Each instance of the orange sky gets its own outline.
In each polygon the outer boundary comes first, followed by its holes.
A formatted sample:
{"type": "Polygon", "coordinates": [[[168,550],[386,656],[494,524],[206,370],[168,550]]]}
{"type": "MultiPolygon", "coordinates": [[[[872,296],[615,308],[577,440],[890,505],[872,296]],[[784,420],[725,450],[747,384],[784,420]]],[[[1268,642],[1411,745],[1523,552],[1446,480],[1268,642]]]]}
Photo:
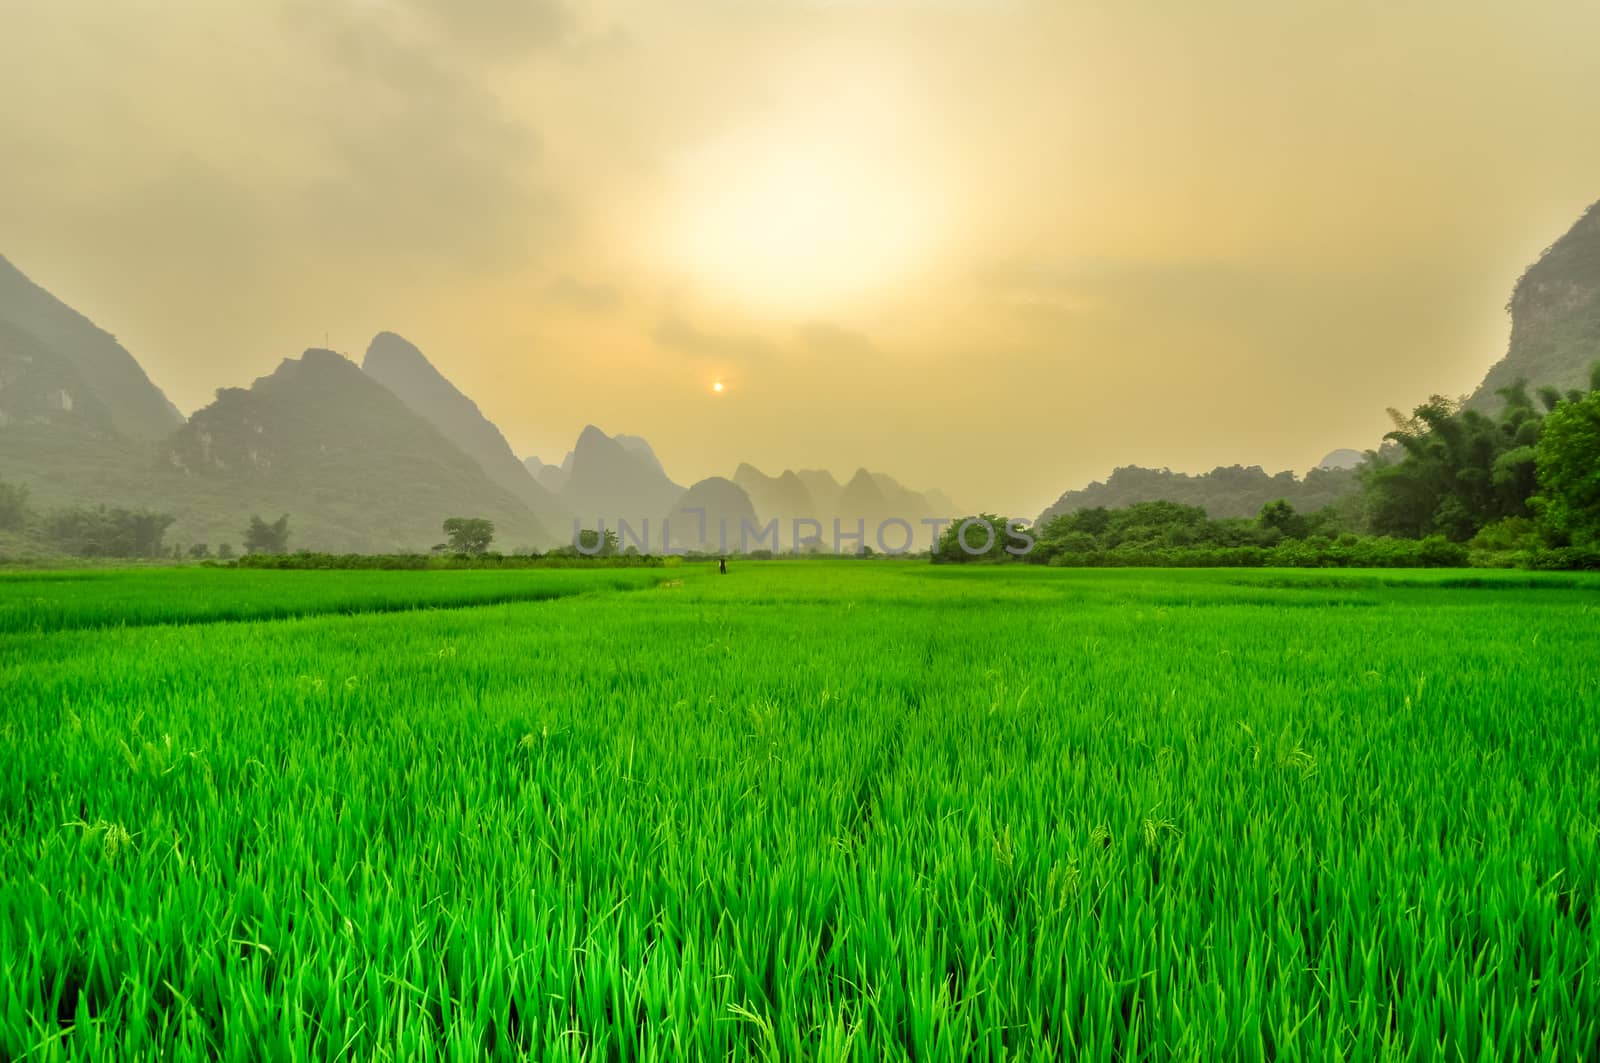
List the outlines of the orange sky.
{"type": "Polygon", "coordinates": [[[345,0],[222,5],[194,0],[10,6],[0,54],[0,253],[121,338],[186,412],[324,338],[356,358],[380,328],[410,337],[498,423],[519,451],[557,460],[585,423],[648,437],[680,482],[755,465],[884,469],[916,487],[942,486],[964,504],[1032,514],[1062,491],[1130,462],[1193,470],[1231,462],[1303,469],[1335,446],[1371,446],[1387,427],[1384,408],[1471,389],[1505,346],[1505,302],[1516,276],[1600,194],[1600,137],[1593,136],[1593,42],[1600,39],[1600,7],[1586,2],[1048,2],[1044,0],[345,0]]]}

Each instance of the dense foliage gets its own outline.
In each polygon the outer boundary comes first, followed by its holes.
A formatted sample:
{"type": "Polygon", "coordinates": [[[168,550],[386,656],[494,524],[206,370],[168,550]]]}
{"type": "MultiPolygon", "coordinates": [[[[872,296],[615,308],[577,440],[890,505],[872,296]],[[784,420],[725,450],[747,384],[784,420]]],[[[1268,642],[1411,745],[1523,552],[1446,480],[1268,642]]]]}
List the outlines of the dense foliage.
{"type": "MultiPolygon", "coordinates": [[[[1331,508],[1305,516],[1282,500],[1266,504],[1255,520],[1211,519],[1202,508],[1167,502],[1145,502],[1117,510],[1094,508],[1056,516],[1031,532],[1037,543],[1016,560],[1065,567],[1157,566],[1197,567],[1449,567],[1469,564],[1468,551],[1437,536],[1418,541],[1343,533],[1340,514],[1331,508]]],[[[977,558],[942,549],[938,561],[1007,560],[1003,557],[977,558]]],[[[1002,527],[1004,518],[991,518],[1002,527]]]]}
{"type": "Polygon", "coordinates": [[[1600,547],[1600,366],[1596,367],[1595,389],[1586,398],[1557,406],[1546,418],[1536,452],[1537,472],[1540,494],[1532,500],[1555,539],[1579,547],[1600,547]]]}
{"type": "Polygon", "coordinates": [[[25,487],[0,481],[0,548],[0,564],[17,558],[60,561],[67,558],[98,559],[154,559],[171,557],[171,551],[164,542],[165,533],[175,519],[170,515],[149,510],[104,506],[67,506],[40,513],[29,507],[30,491],[25,487]]]}
{"type": "Polygon", "coordinates": [[[54,511],[43,520],[43,533],[49,543],[66,554],[88,558],[153,558],[165,555],[164,534],[174,519],[170,514],[102,506],[92,507],[74,506],[54,511]]]}
{"type": "Polygon", "coordinates": [[[1374,455],[1364,472],[1370,528],[1378,533],[1416,537],[1438,533],[1458,542],[1470,540],[1483,526],[1504,518],[1526,516],[1535,485],[1534,453],[1542,421],[1522,385],[1505,389],[1503,411],[1496,419],[1437,396],[1417,408],[1409,419],[1396,416],[1396,428],[1384,437],[1399,446],[1403,458],[1394,462],[1381,453],[1374,455]]]}
{"type": "Polygon", "coordinates": [[[258,515],[252,515],[243,533],[243,544],[247,554],[258,554],[281,555],[288,551],[290,515],[284,513],[276,520],[269,523],[258,515]]]}
{"type": "Polygon", "coordinates": [[[942,530],[931,552],[933,560],[937,563],[1010,560],[1022,557],[1032,544],[1032,538],[1022,531],[1020,523],[991,513],[985,513],[953,522],[942,530]]]}
{"type": "MultiPolygon", "coordinates": [[[[1566,486],[1556,493],[1561,497],[1582,480],[1581,426],[1590,393],[1574,390],[1564,395],[1553,388],[1540,388],[1537,406],[1521,381],[1501,390],[1502,408],[1495,418],[1436,396],[1416,409],[1410,418],[1395,416],[1396,428],[1385,437],[1400,448],[1399,461],[1375,453],[1363,471],[1368,528],[1375,533],[1415,537],[1438,534],[1463,543],[1499,522],[1526,518],[1534,512],[1531,501],[1541,488],[1540,442],[1548,417],[1554,417],[1560,433],[1559,454],[1547,445],[1542,470],[1545,476],[1563,475],[1566,486]],[[1579,407],[1579,413],[1565,412],[1568,406],[1579,407]]],[[[1553,545],[1564,545],[1575,529],[1560,527],[1551,520],[1568,518],[1558,502],[1543,526],[1544,539],[1553,545]]],[[[1596,392],[1600,392],[1600,367],[1598,363],[1591,374],[1596,392]]]]}
{"type": "Polygon", "coordinates": [[[495,526],[492,521],[481,518],[452,517],[445,520],[442,527],[447,539],[446,548],[454,554],[479,555],[486,553],[494,538],[495,526]]]}
{"type": "MultiPolygon", "coordinates": [[[[0,1058],[38,1060],[307,1059],[794,1060],[1581,1059],[1600,1041],[1600,878],[1595,579],[1522,573],[1424,574],[1117,572],[820,562],[691,569],[651,589],[477,608],[223,624],[198,622],[216,603],[250,598],[265,608],[346,609],[382,576],[392,602],[481,576],[480,592],[523,573],[291,573],[188,569],[70,579],[0,580],[0,599],[78,596],[46,633],[5,635],[0,777],[0,1058]],[[153,624],[113,630],[116,594],[153,624]]],[[[525,574],[598,583],[659,573],[595,570],[525,574]]]]}

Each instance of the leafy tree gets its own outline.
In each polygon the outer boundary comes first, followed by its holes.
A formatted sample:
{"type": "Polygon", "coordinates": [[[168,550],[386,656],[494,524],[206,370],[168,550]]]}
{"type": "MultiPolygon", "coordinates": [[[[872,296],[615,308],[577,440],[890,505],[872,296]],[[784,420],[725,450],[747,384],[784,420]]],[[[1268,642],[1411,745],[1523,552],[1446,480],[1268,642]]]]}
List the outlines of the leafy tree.
{"type": "Polygon", "coordinates": [[[481,518],[452,517],[444,521],[443,528],[451,551],[458,554],[480,555],[486,552],[494,536],[495,528],[493,521],[481,518]]]}
{"type": "Polygon", "coordinates": [[[1580,401],[1561,403],[1545,417],[1544,430],[1536,450],[1538,494],[1534,506],[1554,538],[1582,547],[1600,546],[1600,365],[1596,365],[1596,389],[1580,401]]]}
{"type": "Polygon", "coordinates": [[[1164,546],[1191,546],[1207,541],[1210,521],[1205,510],[1199,507],[1164,501],[1139,503],[1110,513],[1101,539],[1104,544],[1111,547],[1130,545],[1159,547],[1164,546]]]}
{"type": "Polygon", "coordinates": [[[1309,532],[1309,522],[1295,510],[1294,506],[1284,499],[1279,499],[1265,505],[1258,516],[1257,523],[1261,528],[1276,533],[1283,538],[1304,539],[1309,532]]]}
{"type": "Polygon", "coordinates": [[[190,546],[189,551],[189,558],[196,560],[204,560],[211,557],[211,552],[208,544],[202,543],[198,543],[190,546]]]}
{"type": "Polygon", "coordinates": [[[1528,499],[1536,482],[1535,450],[1544,416],[1536,409],[1522,381],[1498,391],[1505,403],[1497,420],[1437,395],[1416,408],[1409,419],[1390,410],[1396,428],[1384,437],[1399,449],[1399,461],[1379,452],[1370,455],[1364,474],[1371,531],[1416,539],[1438,533],[1455,542],[1465,542],[1486,524],[1508,517],[1528,515],[1528,499]]]}
{"type": "Polygon", "coordinates": [[[289,529],[289,515],[283,514],[275,521],[269,524],[257,515],[252,515],[243,537],[243,542],[246,553],[253,554],[260,553],[280,555],[288,553],[289,529]]]}
{"type": "Polygon", "coordinates": [[[1535,549],[1543,545],[1542,527],[1536,519],[1525,517],[1509,517],[1486,525],[1479,530],[1469,544],[1473,549],[1494,552],[1504,552],[1535,549]]]}
{"type": "Polygon", "coordinates": [[[620,553],[620,541],[617,531],[613,529],[598,530],[585,528],[579,530],[576,542],[577,552],[583,556],[594,556],[609,557],[620,553]]]}
{"type": "Polygon", "coordinates": [[[1141,557],[1141,564],[1156,556],[1192,559],[1173,563],[1192,563],[1203,554],[1219,564],[1241,563],[1236,559],[1282,544],[1310,544],[1306,557],[1318,556],[1338,538],[1350,538],[1351,519],[1342,506],[1326,506],[1309,515],[1299,513],[1287,499],[1266,503],[1256,519],[1210,519],[1202,508],[1167,502],[1148,502],[1113,510],[1099,507],[1056,516],[1035,531],[1039,544],[1024,560],[1040,564],[1079,564],[1091,557],[1141,557]],[[1246,551],[1231,556],[1227,551],[1246,551]]]}
{"type": "Polygon", "coordinates": [[[229,560],[233,559],[235,553],[233,545],[225,542],[219,545],[217,551],[217,557],[222,560],[229,560]]]}
{"type": "Polygon", "coordinates": [[[153,558],[166,554],[163,542],[165,531],[175,520],[175,516],[156,512],[99,506],[95,507],[71,507],[53,512],[45,521],[44,532],[49,541],[65,553],[83,557],[153,558]]]}
{"type": "Polygon", "coordinates": [[[0,481],[0,530],[19,530],[25,525],[28,515],[28,490],[25,486],[10,484],[0,481]]]}
{"type": "Polygon", "coordinates": [[[945,528],[933,548],[932,559],[936,562],[1010,561],[1015,555],[1009,553],[1007,548],[1022,549],[1022,543],[1010,530],[1012,520],[990,513],[983,513],[956,521],[945,528]]]}
{"type": "Polygon", "coordinates": [[[1052,554],[1087,554],[1101,549],[1100,542],[1091,533],[1059,527],[1051,538],[1041,539],[1042,548],[1052,554]]]}

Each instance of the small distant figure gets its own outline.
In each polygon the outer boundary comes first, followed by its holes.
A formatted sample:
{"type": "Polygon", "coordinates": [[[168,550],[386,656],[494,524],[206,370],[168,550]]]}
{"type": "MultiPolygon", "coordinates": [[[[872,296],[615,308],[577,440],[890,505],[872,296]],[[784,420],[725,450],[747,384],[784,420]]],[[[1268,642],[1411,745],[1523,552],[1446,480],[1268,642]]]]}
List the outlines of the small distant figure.
{"type": "Polygon", "coordinates": [[[727,566],[726,557],[721,557],[719,560],[719,574],[724,575],[727,573],[727,566]]]}

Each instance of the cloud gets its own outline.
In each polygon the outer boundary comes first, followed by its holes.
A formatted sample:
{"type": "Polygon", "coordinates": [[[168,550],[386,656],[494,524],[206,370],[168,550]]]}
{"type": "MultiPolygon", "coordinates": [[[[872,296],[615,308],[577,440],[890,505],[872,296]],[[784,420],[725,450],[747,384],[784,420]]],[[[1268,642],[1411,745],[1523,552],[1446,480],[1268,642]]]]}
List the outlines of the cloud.
{"type": "Polygon", "coordinates": [[[818,355],[850,359],[878,358],[882,353],[875,343],[866,335],[829,321],[817,320],[802,325],[798,331],[799,340],[810,353],[818,355]]]}
{"type": "Polygon", "coordinates": [[[616,285],[602,283],[588,283],[564,273],[546,285],[541,294],[545,302],[571,310],[593,314],[610,314],[622,305],[622,293],[616,285]]]}
{"type": "Polygon", "coordinates": [[[680,317],[670,314],[657,323],[652,335],[658,345],[693,356],[738,361],[760,361],[770,359],[775,353],[773,346],[761,337],[745,335],[720,335],[703,332],[680,317]]]}
{"type": "Polygon", "coordinates": [[[555,47],[567,41],[574,31],[575,20],[569,8],[555,0],[403,0],[404,4],[452,41],[479,58],[494,60],[510,59],[526,53],[555,47]]]}
{"type": "Polygon", "coordinates": [[[437,260],[443,256],[482,270],[520,266],[570,227],[570,208],[544,172],[541,143],[532,129],[510,117],[472,63],[451,62],[449,50],[425,45],[404,35],[394,20],[334,7],[290,7],[290,24],[330,61],[320,73],[323,102],[309,133],[319,156],[316,176],[301,188],[298,202],[320,234],[366,252],[437,260]]]}

